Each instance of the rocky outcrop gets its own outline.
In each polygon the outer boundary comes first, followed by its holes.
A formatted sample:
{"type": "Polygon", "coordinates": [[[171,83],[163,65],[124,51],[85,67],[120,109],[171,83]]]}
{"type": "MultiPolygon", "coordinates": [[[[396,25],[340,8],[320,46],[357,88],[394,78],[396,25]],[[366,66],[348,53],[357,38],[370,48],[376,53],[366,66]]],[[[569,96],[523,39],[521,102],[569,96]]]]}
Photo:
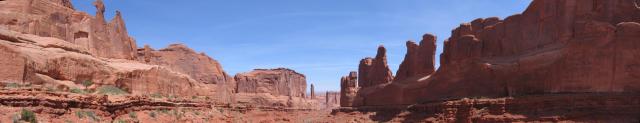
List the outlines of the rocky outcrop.
{"type": "Polygon", "coordinates": [[[268,93],[272,95],[279,96],[305,97],[306,89],[306,77],[302,74],[296,72],[292,70],[284,68],[279,68],[275,69],[256,69],[253,71],[245,73],[240,73],[235,76],[235,79],[237,83],[237,93],[268,93]]]}
{"type": "Polygon", "coordinates": [[[0,68],[9,68],[13,70],[4,69],[3,75],[0,75],[0,82],[5,83],[18,83],[42,85],[57,88],[82,88],[81,83],[87,81],[91,81],[96,85],[89,88],[94,89],[103,85],[113,85],[125,90],[132,94],[137,95],[159,94],[168,95],[180,95],[184,96],[193,95],[205,95],[212,94],[209,87],[199,83],[188,76],[164,67],[145,64],[133,61],[118,59],[105,59],[88,55],[88,51],[82,47],[59,39],[54,38],[42,37],[5,30],[0,29],[0,47],[1,53],[0,68]]]}
{"type": "Polygon", "coordinates": [[[640,88],[640,84],[632,83],[640,78],[634,77],[635,70],[633,66],[640,64],[640,60],[632,56],[638,53],[637,49],[640,45],[635,44],[633,40],[638,39],[640,11],[637,6],[637,1],[629,0],[619,0],[601,1],[595,0],[577,1],[573,0],[565,1],[552,1],[536,0],[521,14],[515,15],[502,20],[496,18],[478,19],[470,23],[462,25],[453,31],[453,35],[445,43],[441,70],[426,88],[425,98],[434,99],[440,99],[446,97],[465,97],[484,96],[493,97],[553,93],[613,92],[637,92],[640,88]],[[462,87],[467,86],[475,88],[462,87]]]}
{"type": "Polygon", "coordinates": [[[110,22],[106,22],[104,16],[105,5],[99,0],[94,3],[97,9],[96,17],[93,17],[86,13],[75,11],[69,0],[2,0],[0,4],[0,29],[6,29],[23,33],[31,34],[43,37],[51,37],[61,39],[84,48],[91,54],[99,57],[125,59],[134,59],[137,47],[133,38],[129,37],[121,13],[116,11],[116,15],[110,22]]]}
{"type": "Polygon", "coordinates": [[[360,78],[358,85],[361,87],[367,87],[374,86],[382,84],[390,83],[393,79],[393,75],[389,68],[387,64],[386,53],[386,48],[384,48],[381,44],[378,48],[377,54],[375,58],[366,58],[362,60],[361,60],[358,71],[360,75],[358,77],[360,78]]]}
{"type": "MultiPolygon", "coordinates": [[[[639,2],[631,0],[612,0],[608,1],[590,0],[566,0],[562,1],[534,0],[528,8],[521,14],[514,15],[502,20],[495,17],[474,20],[470,23],[464,23],[452,31],[452,36],[444,42],[444,51],[441,55],[440,68],[435,72],[429,75],[414,71],[420,68],[418,64],[425,64],[430,67],[432,63],[417,63],[415,59],[422,52],[415,52],[422,48],[422,44],[418,46],[411,42],[407,43],[408,51],[394,82],[373,87],[369,87],[371,71],[365,71],[372,68],[376,60],[366,59],[361,61],[360,68],[360,76],[363,88],[359,89],[357,98],[363,98],[364,106],[379,105],[406,105],[422,102],[464,98],[469,97],[499,97],[554,94],[559,93],[634,93],[640,90],[640,84],[634,82],[639,80],[637,67],[640,61],[637,56],[639,44],[633,42],[640,37],[637,32],[640,32],[640,10],[637,6],[639,2]]],[[[423,40],[430,40],[431,36],[426,35],[423,40]]]]}
{"type": "Polygon", "coordinates": [[[397,72],[394,80],[399,81],[407,79],[413,77],[421,77],[429,75],[436,71],[434,66],[436,46],[436,37],[431,34],[425,34],[422,40],[419,45],[412,41],[407,41],[406,46],[407,44],[407,53],[397,72]]]}
{"type": "Polygon", "coordinates": [[[172,44],[166,48],[158,50],[151,49],[150,47],[146,46],[142,49],[138,49],[138,61],[149,64],[165,66],[174,70],[178,72],[186,74],[190,76],[194,79],[202,83],[209,84],[223,84],[233,80],[225,73],[221,66],[219,62],[211,58],[203,53],[198,53],[193,50],[182,44],[172,44]]]}
{"type": "Polygon", "coordinates": [[[311,99],[315,99],[316,98],[315,93],[314,85],[312,83],[310,86],[310,93],[311,99]]]}
{"type": "Polygon", "coordinates": [[[325,97],[325,103],[327,106],[328,107],[339,107],[340,103],[340,93],[338,92],[326,92],[325,97]]]}
{"type": "Polygon", "coordinates": [[[341,80],[340,100],[340,106],[343,107],[348,107],[357,106],[361,104],[357,102],[360,101],[356,99],[357,97],[357,93],[359,88],[358,85],[358,73],[356,72],[350,72],[349,75],[342,77],[341,80]]]}

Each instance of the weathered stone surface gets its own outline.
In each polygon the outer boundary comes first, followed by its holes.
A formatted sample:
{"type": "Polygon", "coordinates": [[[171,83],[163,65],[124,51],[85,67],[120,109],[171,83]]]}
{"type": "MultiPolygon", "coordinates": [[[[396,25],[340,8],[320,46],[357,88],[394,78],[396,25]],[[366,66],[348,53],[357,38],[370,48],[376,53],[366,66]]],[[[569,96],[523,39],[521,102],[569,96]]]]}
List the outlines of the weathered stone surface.
{"type": "Polygon", "coordinates": [[[2,54],[0,62],[0,68],[10,68],[10,71],[2,71],[3,75],[0,78],[0,82],[7,83],[20,83],[42,85],[54,87],[73,88],[82,88],[81,83],[85,81],[91,81],[96,83],[88,89],[94,89],[103,85],[113,85],[125,90],[134,95],[146,95],[156,93],[166,95],[180,95],[184,96],[195,95],[212,95],[211,91],[216,89],[199,83],[188,76],[163,67],[139,63],[138,62],[120,59],[105,59],[87,55],[86,50],[81,47],[59,39],[53,38],[34,36],[36,35],[13,33],[3,33],[11,31],[1,29],[0,37],[16,37],[17,41],[7,41],[0,38],[0,48],[2,54]],[[4,35],[4,34],[16,34],[11,36],[4,35]]]}
{"type": "MultiPolygon", "coordinates": [[[[633,83],[640,80],[637,75],[640,62],[638,43],[633,43],[640,38],[640,25],[638,21],[640,17],[640,10],[637,6],[639,2],[632,0],[565,0],[561,1],[543,0],[534,0],[529,7],[521,14],[514,15],[502,20],[495,17],[475,20],[470,23],[464,23],[452,31],[452,36],[444,42],[444,51],[441,55],[440,68],[434,73],[428,76],[413,78],[408,75],[412,59],[417,56],[415,52],[417,46],[413,42],[408,43],[408,53],[398,72],[397,81],[402,81],[371,88],[365,88],[359,89],[357,98],[364,98],[363,105],[396,105],[411,104],[419,102],[461,98],[486,97],[496,97],[551,94],[561,93],[632,93],[640,91],[640,83],[633,83]]],[[[372,67],[372,64],[361,64],[361,68],[372,67]]]]}
{"type": "Polygon", "coordinates": [[[236,74],[235,79],[237,83],[237,93],[268,93],[272,95],[281,96],[305,97],[306,89],[306,77],[302,74],[298,73],[293,70],[288,69],[284,68],[279,68],[275,69],[256,69],[250,72],[236,74]]]}
{"type": "Polygon", "coordinates": [[[429,75],[435,72],[434,62],[435,58],[436,44],[436,37],[431,34],[425,34],[419,46],[412,41],[407,41],[407,53],[397,72],[394,80],[399,81],[407,79],[413,77],[421,77],[429,75]]]}
{"type": "Polygon", "coordinates": [[[357,98],[358,89],[358,81],[357,83],[358,77],[358,73],[354,71],[355,72],[350,72],[348,76],[345,76],[341,78],[341,82],[340,99],[340,106],[343,107],[349,107],[361,105],[356,101],[359,101],[355,98],[357,98]]]}
{"type": "Polygon", "coordinates": [[[325,97],[325,104],[326,104],[328,108],[339,107],[340,105],[340,92],[326,92],[325,97]]]}
{"type": "Polygon", "coordinates": [[[360,76],[357,76],[361,79],[357,81],[361,82],[357,84],[361,87],[367,87],[374,86],[382,84],[390,83],[393,79],[393,75],[389,68],[387,64],[386,53],[386,48],[384,48],[381,44],[378,48],[377,54],[375,58],[374,59],[368,58],[361,60],[359,70],[360,76]]]}
{"type": "Polygon", "coordinates": [[[23,33],[32,34],[44,37],[52,37],[64,40],[85,48],[93,55],[101,57],[124,59],[134,59],[137,47],[133,38],[129,37],[123,20],[120,12],[116,12],[116,16],[110,22],[106,22],[104,16],[104,4],[100,0],[95,2],[97,9],[96,17],[92,17],[84,12],[79,12],[75,11],[69,0],[2,0],[0,4],[0,28],[11,30],[23,33]]]}
{"type": "Polygon", "coordinates": [[[145,62],[149,64],[164,66],[176,71],[182,73],[189,75],[194,79],[200,82],[208,84],[225,84],[225,83],[233,80],[225,73],[221,66],[219,62],[211,58],[203,53],[198,53],[193,50],[182,44],[172,44],[166,48],[158,50],[154,50],[147,46],[139,51],[137,58],[141,62],[145,62]]]}

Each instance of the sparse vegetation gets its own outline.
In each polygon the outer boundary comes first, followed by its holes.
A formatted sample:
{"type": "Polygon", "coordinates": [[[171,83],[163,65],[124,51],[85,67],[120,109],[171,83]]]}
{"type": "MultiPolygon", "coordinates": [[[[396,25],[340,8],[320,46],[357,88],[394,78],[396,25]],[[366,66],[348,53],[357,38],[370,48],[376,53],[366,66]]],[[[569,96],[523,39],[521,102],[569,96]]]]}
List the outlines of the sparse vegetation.
{"type": "Polygon", "coordinates": [[[155,98],[162,98],[163,97],[162,94],[156,92],[156,93],[151,94],[150,97],[155,98]]]}
{"type": "Polygon", "coordinates": [[[77,117],[81,119],[85,118],[86,117],[90,118],[93,121],[99,121],[101,120],[97,117],[96,116],[94,112],[92,111],[77,111],[76,114],[77,117]]]}
{"type": "Polygon", "coordinates": [[[113,122],[117,123],[127,123],[125,121],[121,119],[118,119],[113,122]]]}
{"type": "Polygon", "coordinates": [[[86,89],[90,86],[94,84],[91,80],[86,80],[81,83],[85,88],[86,89]]]}
{"type": "Polygon", "coordinates": [[[155,118],[156,118],[157,115],[155,111],[151,111],[149,114],[150,117],[155,118]]]}
{"type": "Polygon", "coordinates": [[[31,111],[24,109],[22,109],[20,113],[20,120],[25,121],[31,123],[37,123],[37,119],[35,113],[31,111]]]}
{"type": "Polygon", "coordinates": [[[129,93],[115,86],[107,85],[108,86],[103,86],[97,89],[98,94],[115,95],[120,95],[127,94],[129,93]]]}
{"type": "Polygon", "coordinates": [[[75,88],[71,88],[70,91],[72,93],[83,94],[87,94],[90,93],[82,89],[75,88]]]}
{"type": "Polygon", "coordinates": [[[201,113],[198,111],[194,111],[195,116],[196,115],[200,115],[201,113]]]}
{"type": "Polygon", "coordinates": [[[161,109],[157,111],[160,111],[158,112],[165,114],[169,114],[169,110],[167,109],[161,109]]]}
{"type": "Polygon", "coordinates": [[[131,112],[128,114],[130,118],[135,119],[137,119],[137,115],[136,112],[131,112]]]}
{"type": "Polygon", "coordinates": [[[15,83],[9,83],[4,87],[7,88],[20,88],[21,86],[19,84],[15,83]]]}

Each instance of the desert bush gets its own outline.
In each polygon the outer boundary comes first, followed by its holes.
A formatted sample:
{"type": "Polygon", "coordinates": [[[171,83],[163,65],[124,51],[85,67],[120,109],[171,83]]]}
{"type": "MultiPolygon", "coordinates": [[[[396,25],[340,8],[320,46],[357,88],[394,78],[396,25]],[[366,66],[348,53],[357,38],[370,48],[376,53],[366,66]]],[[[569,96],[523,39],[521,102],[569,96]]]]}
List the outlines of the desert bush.
{"type": "Polygon", "coordinates": [[[71,88],[70,91],[72,93],[83,94],[87,94],[90,93],[82,89],[75,88],[71,88]]]}
{"type": "Polygon", "coordinates": [[[86,80],[81,83],[85,88],[86,89],[90,86],[94,84],[91,80],[86,80]]]}
{"type": "Polygon", "coordinates": [[[76,114],[77,117],[81,119],[85,118],[86,117],[90,118],[93,121],[100,121],[100,119],[96,116],[95,112],[91,111],[77,111],[76,114]]]}
{"type": "Polygon", "coordinates": [[[98,94],[115,95],[120,95],[127,94],[129,93],[115,86],[108,85],[106,86],[101,86],[101,87],[97,89],[98,94]]]}
{"type": "Polygon", "coordinates": [[[20,114],[20,119],[27,122],[33,123],[37,123],[37,119],[35,113],[31,111],[24,109],[23,108],[20,114]]]}
{"type": "Polygon", "coordinates": [[[153,111],[149,113],[149,116],[153,118],[156,118],[157,115],[155,111],[153,111]]]}
{"type": "Polygon", "coordinates": [[[129,117],[133,119],[137,119],[137,115],[136,112],[130,112],[129,115],[129,117]]]}
{"type": "Polygon", "coordinates": [[[156,92],[156,93],[151,94],[150,97],[155,98],[162,98],[163,97],[162,94],[156,92]]]}

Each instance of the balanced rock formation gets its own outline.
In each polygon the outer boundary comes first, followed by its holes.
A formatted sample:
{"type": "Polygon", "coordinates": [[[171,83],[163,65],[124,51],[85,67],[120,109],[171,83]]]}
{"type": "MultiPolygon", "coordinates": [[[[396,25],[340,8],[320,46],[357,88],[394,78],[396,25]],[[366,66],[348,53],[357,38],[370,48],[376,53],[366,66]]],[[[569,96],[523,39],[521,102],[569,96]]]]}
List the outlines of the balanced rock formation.
{"type": "Polygon", "coordinates": [[[253,71],[245,73],[240,73],[235,76],[235,79],[237,83],[237,93],[268,93],[272,95],[288,96],[297,97],[305,97],[306,89],[306,78],[304,75],[290,69],[282,68],[275,69],[256,69],[253,71]]]}
{"type": "Polygon", "coordinates": [[[374,86],[382,84],[385,84],[390,82],[393,81],[393,75],[387,64],[386,53],[386,48],[384,48],[381,44],[378,48],[376,57],[372,59],[373,58],[366,58],[362,60],[361,61],[359,66],[360,66],[358,71],[359,75],[358,85],[361,87],[367,87],[374,86]]]}
{"type": "Polygon", "coordinates": [[[422,40],[419,45],[412,41],[407,41],[406,46],[407,44],[407,53],[397,72],[394,80],[398,81],[407,79],[413,77],[421,77],[432,74],[435,70],[434,64],[436,47],[436,37],[431,34],[425,34],[422,40]]]}
{"type": "Polygon", "coordinates": [[[75,11],[69,0],[1,0],[0,5],[0,45],[1,53],[0,67],[3,75],[0,75],[0,83],[18,83],[40,85],[64,90],[86,88],[80,84],[89,80],[94,84],[87,89],[96,89],[102,86],[114,86],[122,89],[134,95],[147,95],[154,94],[184,96],[212,96],[220,94],[216,91],[230,87],[211,85],[222,82],[227,83],[228,79],[217,62],[202,54],[198,54],[185,47],[177,46],[168,48],[168,50],[179,49],[175,51],[155,51],[147,47],[147,51],[141,51],[140,55],[144,60],[137,61],[136,42],[128,35],[121,12],[117,12],[113,20],[106,22],[104,18],[105,6],[100,0],[93,2],[97,10],[95,18],[83,12],[75,11]]]}
{"type": "Polygon", "coordinates": [[[129,37],[123,20],[120,12],[116,12],[116,16],[110,22],[106,22],[104,18],[105,7],[101,0],[99,0],[94,3],[97,9],[96,17],[93,17],[86,13],[75,11],[69,0],[2,0],[0,4],[0,29],[5,29],[45,37],[51,37],[61,39],[85,49],[92,55],[107,58],[130,59],[134,59],[137,47],[133,38],[129,37]]]}

